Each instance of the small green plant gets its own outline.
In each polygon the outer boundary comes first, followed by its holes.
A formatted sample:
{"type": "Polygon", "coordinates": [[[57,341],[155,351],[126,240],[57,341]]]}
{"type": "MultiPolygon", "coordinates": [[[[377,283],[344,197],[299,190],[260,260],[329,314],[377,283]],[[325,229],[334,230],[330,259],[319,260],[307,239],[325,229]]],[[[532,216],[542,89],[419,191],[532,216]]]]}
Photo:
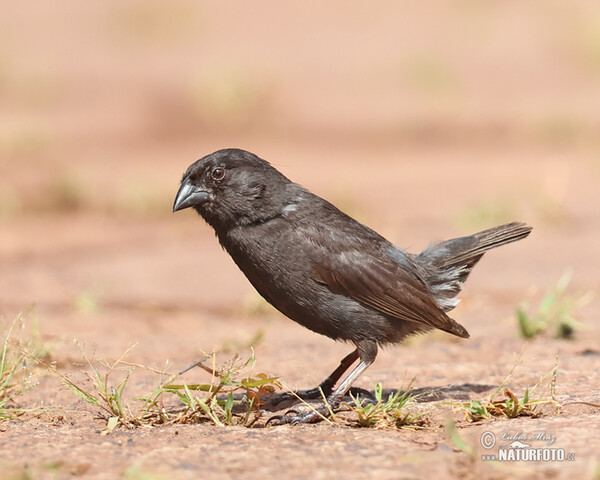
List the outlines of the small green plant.
{"type": "Polygon", "coordinates": [[[211,382],[202,384],[178,384],[174,383],[180,374],[171,375],[165,380],[166,372],[152,371],[161,376],[158,386],[142,397],[127,397],[126,392],[129,381],[136,368],[148,368],[126,362],[125,358],[134,347],[130,347],[115,362],[101,362],[100,368],[81,351],[90,371],[84,373],[91,382],[92,388],[84,387],[59,371],[52,365],[44,364],[50,371],[59,377],[62,383],[77,396],[86,402],[101,408],[101,416],[107,423],[104,433],[109,433],[119,426],[127,428],[173,424],[196,423],[208,420],[219,426],[232,425],[240,425],[251,426],[261,415],[260,407],[264,404],[264,399],[274,393],[276,388],[281,388],[278,378],[261,373],[250,376],[256,360],[253,354],[245,363],[237,355],[217,369],[215,354],[205,357],[213,360],[212,368],[199,363],[198,366],[211,373],[211,382]],[[176,405],[166,406],[166,398],[175,398],[180,402],[176,405]],[[112,375],[121,370],[122,380],[113,382],[112,375]]]}
{"type": "Polygon", "coordinates": [[[498,401],[494,401],[490,399],[486,401],[480,400],[473,400],[468,404],[463,405],[467,415],[467,420],[473,422],[490,418],[494,416],[510,418],[515,418],[521,416],[525,416],[538,417],[542,411],[539,407],[544,404],[555,403],[551,400],[541,398],[535,399],[531,398],[538,384],[530,390],[526,388],[523,398],[519,398],[508,388],[504,388],[505,399],[498,401]]]}
{"type": "Polygon", "coordinates": [[[531,309],[528,303],[523,302],[516,308],[516,315],[520,337],[532,338],[550,331],[554,337],[566,339],[572,338],[574,332],[581,328],[581,324],[574,317],[576,311],[589,302],[592,294],[585,294],[577,293],[568,295],[566,292],[573,275],[567,271],[559,280],[556,286],[545,294],[535,310],[531,309]]]}
{"type": "Polygon", "coordinates": [[[374,385],[375,403],[365,401],[360,399],[359,396],[353,397],[354,405],[348,405],[349,409],[357,414],[359,425],[363,427],[380,426],[395,426],[398,428],[406,427],[415,428],[419,426],[419,422],[426,413],[415,414],[404,410],[407,406],[416,404],[415,398],[410,392],[411,383],[407,391],[403,392],[399,390],[395,393],[391,393],[385,401],[383,398],[383,389],[382,384],[378,382],[374,385]]]}
{"type": "Polygon", "coordinates": [[[11,339],[13,333],[14,327],[22,323],[22,318],[20,315],[8,329],[4,336],[4,340],[2,348],[0,352],[0,419],[12,418],[24,412],[24,410],[17,408],[16,399],[27,391],[36,386],[38,384],[33,382],[31,372],[27,366],[27,353],[25,353],[24,345],[24,341],[15,341],[11,339]]]}
{"type": "Polygon", "coordinates": [[[107,421],[107,430],[110,431],[118,425],[130,427],[142,425],[143,416],[132,412],[124,398],[124,392],[135,366],[126,365],[127,371],[124,378],[115,386],[111,381],[111,377],[115,371],[123,369],[125,356],[135,347],[128,348],[117,360],[112,363],[103,362],[107,372],[102,373],[87,356],[80,346],[81,352],[91,372],[84,372],[85,376],[92,382],[92,392],[84,388],[59,371],[52,365],[42,362],[43,365],[60,378],[62,384],[77,396],[86,402],[101,408],[107,421]]]}
{"type": "Polygon", "coordinates": [[[260,416],[260,408],[264,403],[264,399],[282,387],[277,377],[270,377],[263,373],[239,378],[243,371],[250,369],[250,373],[256,361],[254,354],[243,363],[237,354],[220,369],[216,369],[213,358],[212,380],[210,384],[196,384],[192,385],[168,383],[161,387],[162,392],[175,394],[186,408],[174,423],[191,423],[199,416],[206,415],[215,425],[237,425],[252,426],[260,416]],[[204,398],[199,396],[195,392],[205,392],[204,398]]]}
{"type": "Polygon", "coordinates": [[[558,370],[558,356],[552,370],[541,377],[539,381],[532,387],[526,387],[523,397],[519,398],[506,385],[520,362],[522,351],[509,374],[493,393],[485,400],[471,400],[470,402],[455,404],[464,410],[466,421],[474,422],[495,417],[514,418],[522,416],[539,417],[543,412],[545,406],[552,405],[560,409],[560,404],[556,401],[555,394],[556,379],[558,370]],[[543,386],[547,387],[549,396],[535,396],[536,391],[543,386]],[[501,389],[506,397],[501,400],[494,400],[501,389]]]}

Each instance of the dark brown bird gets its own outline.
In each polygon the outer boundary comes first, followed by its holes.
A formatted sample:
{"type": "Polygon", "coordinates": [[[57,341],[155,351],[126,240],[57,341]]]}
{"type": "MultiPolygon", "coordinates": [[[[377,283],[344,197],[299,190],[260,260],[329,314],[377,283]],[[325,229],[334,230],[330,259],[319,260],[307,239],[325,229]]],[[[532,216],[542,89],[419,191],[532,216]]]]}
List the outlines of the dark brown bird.
{"type": "MultiPolygon", "coordinates": [[[[469,338],[468,331],[446,314],[458,304],[458,296],[472,268],[488,250],[525,238],[532,230],[527,224],[515,222],[467,236],[433,244],[418,254],[407,253],[374,231],[353,219],[325,200],[289,180],[267,162],[244,150],[225,148],[194,162],[184,174],[172,211],[193,207],[213,228],[221,244],[259,293],[271,304],[289,318],[314,331],[334,339],[352,342],[356,349],[342,360],[338,368],[319,386],[328,397],[328,403],[335,409],[355,381],[375,360],[379,346],[402,341],[408,335],[436,328],[463,338],[469,338]],[[356,359],[358,364],[337,387],[332,389],[356,359]]],[[[315,411],[275,417],[281,423],[318,422],[329,410],[321,407],[315,411]]],[[[304,393],[309,397],[319,391],[314,389],[304,393]]]]}

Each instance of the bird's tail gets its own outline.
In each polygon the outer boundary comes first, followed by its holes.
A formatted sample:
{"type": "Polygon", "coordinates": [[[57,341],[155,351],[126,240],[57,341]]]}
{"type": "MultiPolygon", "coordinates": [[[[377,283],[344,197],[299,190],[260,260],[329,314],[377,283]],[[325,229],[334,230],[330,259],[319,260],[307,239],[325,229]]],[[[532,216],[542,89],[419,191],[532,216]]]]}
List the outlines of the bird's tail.
{"type": "Polygon", "coordinates": [[[415,256],[415,261],[423,270],[426,282],[432,295],[440,307],[445,311],[455,308],[459,301],[456,297],[460,292],[464,283],[474,266],[488,250],[523,239],[528,236],[532,229],[529,225],[519,222],[514,222],[479,232],[473,235],[449,240],[428,246],[424,251],[415,256]]]}

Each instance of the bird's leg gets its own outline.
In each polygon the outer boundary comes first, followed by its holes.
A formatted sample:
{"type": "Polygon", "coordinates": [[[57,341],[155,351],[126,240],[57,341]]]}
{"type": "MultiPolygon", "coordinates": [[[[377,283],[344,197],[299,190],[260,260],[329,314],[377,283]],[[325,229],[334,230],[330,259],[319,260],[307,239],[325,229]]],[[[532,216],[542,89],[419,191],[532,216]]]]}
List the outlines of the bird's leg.
{"type": "Polygon", "coordinates": [[[304,400],[322,398],[322,395],[329,396],[332,392],[334,387],[341,377],[348,369],[359,357],[358,349],[355,350],[342,359],[339,366],[325,379],[316,387],[308,390],[294,392],[297,396],[304,400]]]}
{"type": "Polygon", "coordinates": [[[273,421],[282,424],[311,423],[315,423],[329,416],[331,410],[338,408],[345,395],[350,389],[352,385],[360,376],[374,361],[377,355],[377,346],[375,342],[367,341],[358,342],[356,351],[344,358],[337,370],[332,373],[331,377],[344,366],[344,361],[351,358],[357,353],[360,360],[358,364],[347,376],[342,382],[327,398],[327,405],[324,404],[301,412],[297,410],[290,410],[284,415],[272,416],[267,422],[267,424],[273,421]]]}
{"type": "MultiPolygon", "coordinates": [[[[266,404],[262,407],[266,410],[276,411],[296,403],[297,399],[306,400],[318,400],[328,397],[333,391],[334,387],[341,377],[348,369],[359,357],[358,350],[356,349],[342,359],[338,367],[325,379],[316,387],[311,389],[296,391],[292,393],[285,393],[274,395],[268,399],[266,404]]],[[[355,393],[369,397],[370,393],[358,388],[355,393]]]]}

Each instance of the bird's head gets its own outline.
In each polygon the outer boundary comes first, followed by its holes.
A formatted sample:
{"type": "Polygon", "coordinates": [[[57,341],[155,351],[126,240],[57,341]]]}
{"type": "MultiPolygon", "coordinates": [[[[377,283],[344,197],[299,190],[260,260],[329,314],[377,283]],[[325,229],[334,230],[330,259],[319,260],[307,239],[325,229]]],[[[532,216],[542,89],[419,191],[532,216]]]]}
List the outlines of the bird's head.
{"type": "Polygon", "coordinates": [[[183,177],[173,207],[173,212],[192,207],[217,231],[235,226],[261,222],[280,214],[286,203],[290,181],[267,162],[247,151],[236,149],[225,149],[214,152],[190,165],[183,177]]]}

